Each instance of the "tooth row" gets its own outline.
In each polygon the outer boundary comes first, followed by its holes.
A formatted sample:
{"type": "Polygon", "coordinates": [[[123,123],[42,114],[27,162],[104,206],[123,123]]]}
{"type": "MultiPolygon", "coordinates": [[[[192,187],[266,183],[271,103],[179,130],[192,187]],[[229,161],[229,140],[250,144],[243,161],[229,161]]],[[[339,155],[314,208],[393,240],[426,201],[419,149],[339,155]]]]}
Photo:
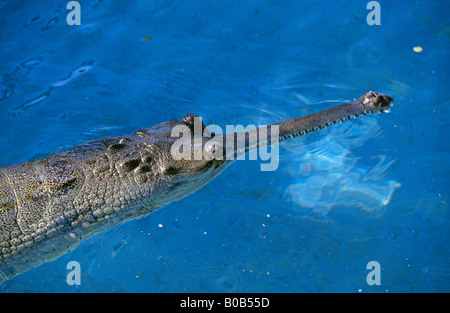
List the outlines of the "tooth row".
{"type": "Polygon", "coordinates": [[[390,109],[389,108],[387,109],[375,109],[364,111],[361,113],[364,115],[369,114],[386,113],[390,113],[390,109]]]}
{"type": "Polygon", "coordinates": [[[304,135],[330,126],[344,121],[359,117],[359,116],[363,115],[381,113],[388,113],[391,111],[388,109],[373,109],[371,110],[367,110],[360,113],[353,114],[343,118],[336,120],[331,121],[308,129],[302,130],[296,133],[286,135],[282,137],[280,137],[280,141],[282,141],[304,135]]]}

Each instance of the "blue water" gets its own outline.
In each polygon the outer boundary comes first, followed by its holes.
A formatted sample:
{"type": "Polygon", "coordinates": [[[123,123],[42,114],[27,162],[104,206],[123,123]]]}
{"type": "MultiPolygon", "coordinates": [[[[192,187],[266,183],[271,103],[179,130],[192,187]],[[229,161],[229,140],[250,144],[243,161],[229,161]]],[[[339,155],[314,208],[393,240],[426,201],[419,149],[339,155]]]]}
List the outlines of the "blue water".
{"type": "Polygon", "coordinates": [[[396,101],[391,114],[363,117],[281,145],[279,169],[272,172],[260,172],[261,161],[237,161],[204,188],[141,219],[123,224],[83,242],[77,249],[55,261],[33,269],[1,285],[0,292],[446,292],[450,292],[449,213],[450,167],[449,130],[450,112],[449,71],[450,3],[446,1],[381,1],[381,25],[368,26],[366,1],[81,1],[81,25],[68,26],[66,1],[26,1],[4,0],[0,2],[0,166],[36,159],[92,139],[125,134],[194,112],[208,124],[229,125],[266,124],[311,113],[357,98],[369,90],[390,94],[396,101]],[[81,286],[69,286],[66,281],[68,261],[81,263],[81,286]],[[370,285],[366,283],[368,261],[379,261],[381,285],[370,285]]]}

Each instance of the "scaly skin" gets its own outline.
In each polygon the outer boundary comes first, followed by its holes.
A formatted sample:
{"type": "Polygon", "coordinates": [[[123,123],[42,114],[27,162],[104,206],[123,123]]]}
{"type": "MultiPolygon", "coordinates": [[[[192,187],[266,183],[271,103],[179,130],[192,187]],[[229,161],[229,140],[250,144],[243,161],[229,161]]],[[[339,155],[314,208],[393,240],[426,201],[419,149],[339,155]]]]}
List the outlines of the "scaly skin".
{"type": "MultiPolygon", "coordinates": [[[[125,221],[144,216],[170,202],[179,200],[202,187],[231,164],[230,155],[238,151],[223,151],[223,159],[174,160],[170,148],[177,138],[171,137],[171,131],[175,125],[186,125],[193,130],[195,114],[188,114],[182,119],[162,123],[127,136],[110,137],[88,142],[44,158],[0,168],[0,283],[43,263],[53,260],[74,249],[85,239],[125,221]]],[[[272,144],[312,132],[351,118],[366,114],[387,112],[392,104],[392,97],[370,91],[359,99],[313,114],[273,124],[279,126],[279,137],[267,139],[266,144],[272,144]]],[[[204,149],[214,154],[215,146],[203,139],[201,143],[204,149]]],[[[236,140],[238,134],[227,134],[224,139],[236,140]]],[[[258,146],[246,147],[244,153],[258,148],[258,146]]]]}

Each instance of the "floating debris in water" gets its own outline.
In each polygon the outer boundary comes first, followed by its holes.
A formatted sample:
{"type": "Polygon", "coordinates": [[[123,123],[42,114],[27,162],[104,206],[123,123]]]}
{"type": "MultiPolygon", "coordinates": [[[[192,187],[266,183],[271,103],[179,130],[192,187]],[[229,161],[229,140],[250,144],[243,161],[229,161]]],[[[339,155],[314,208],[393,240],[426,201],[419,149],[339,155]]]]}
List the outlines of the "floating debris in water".
{"type": "Polygon", "coordinates": [[[419,53],[423,51],[423,48],[420,46],[415,46],[414,48],[413,46],[413,51],[417,53],[419,53]]]}
{"type": "Polygon", "coordinates": [[[142,39],[143,42],[148,41],[152,39],[152,36],[147,36],[143,38],[142,39]]]}

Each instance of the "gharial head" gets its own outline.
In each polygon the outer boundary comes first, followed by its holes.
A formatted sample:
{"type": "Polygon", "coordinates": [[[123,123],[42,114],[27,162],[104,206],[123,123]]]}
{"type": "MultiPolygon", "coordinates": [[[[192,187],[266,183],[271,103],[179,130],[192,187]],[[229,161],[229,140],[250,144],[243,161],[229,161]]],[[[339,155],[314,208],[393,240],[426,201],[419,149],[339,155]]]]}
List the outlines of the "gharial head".
{"type": "Polygon", "coordinates": [[[377,92],[369,91],[356,101],[361,103],[364,108],[370,113],[386,113],[385,110],[389,111],[390,108],[393,104],[393,99],[391,96],[377,92]]]}
{"type": "Polygon", "coordinates": [[[211,135],[210,131],[216,130],[207,128],[201,118],[194,114],[190,113],[183,118],[161,123],[149,128],[143,129],[136,133],[150,149],[158,161],[153,167],[159,174],[160,181],[164,182],[166,189],[172,193],[172,199],[176,188],[180,198],[197,190],[221,173],[236,157],[272,144],[309,133],[352,118],[367,114],[388,112],[393,102],[392,96],[370,91],[357,100],[333,107],[323,111],[251,130],[238,131],[230,134],[211,135]],[[229,143],[234,143],[230,147],[229,143]]]}
{"type": "Polygon", "coordinates": [[[151,147],[155,158],[158,159],[156,170],[160,173],[160,178],[171,186],[172,197],[175,189],[179,189],[180,197],[195,191],[221,173],[227,166],[225,155],[225,148],[221,141],[215,140],[200,117],[194,114],[190,113],[183,118],[160,123],[152,127],[139,130],[136,134],[143,138],[147,146],[151,147]]]}

